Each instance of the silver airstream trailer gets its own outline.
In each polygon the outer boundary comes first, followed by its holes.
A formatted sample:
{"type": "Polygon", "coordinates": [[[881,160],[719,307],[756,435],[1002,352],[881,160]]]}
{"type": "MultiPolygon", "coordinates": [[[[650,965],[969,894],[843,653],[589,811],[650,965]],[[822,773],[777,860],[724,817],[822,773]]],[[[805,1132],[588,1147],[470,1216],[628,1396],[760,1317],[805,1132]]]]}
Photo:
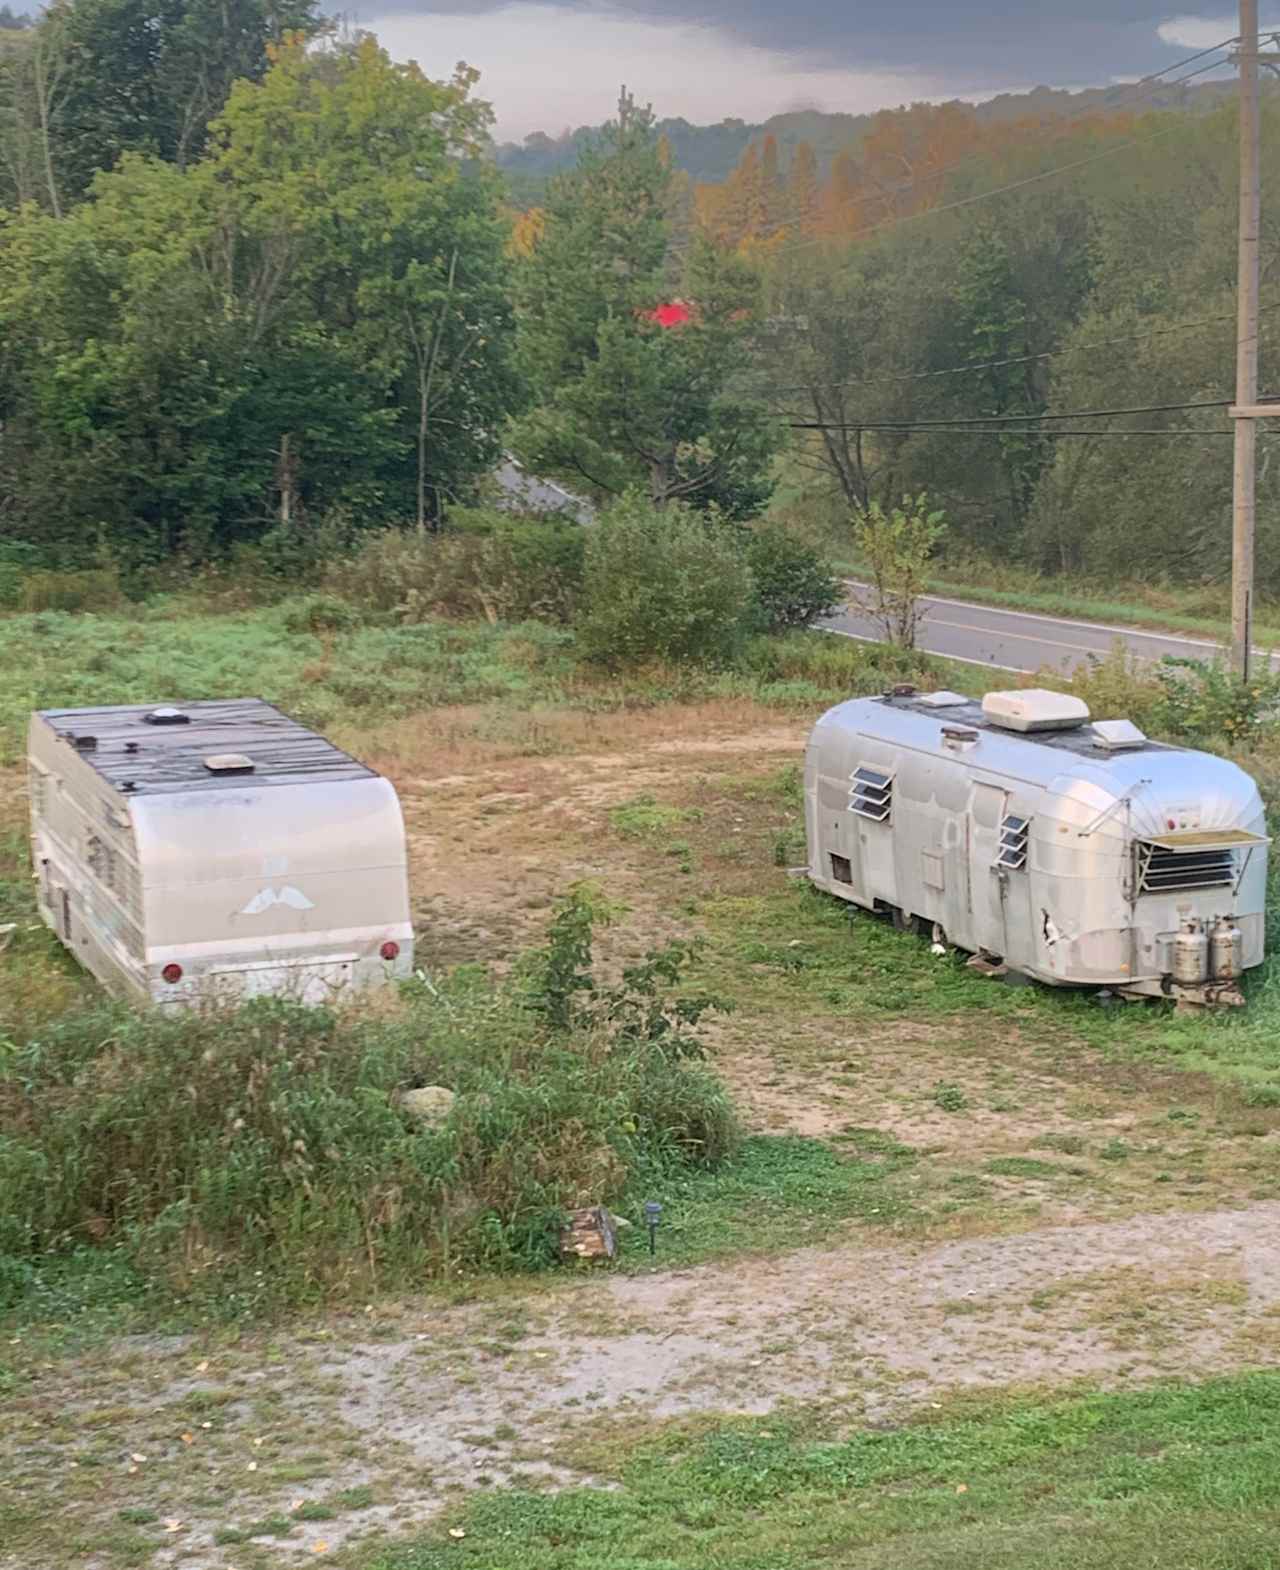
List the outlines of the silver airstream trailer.
{"type": "Polygon", "coordinates": [[[979,965],[1000,966],[1052,985],[1102,986],[1127,995],[1171,996],[1189,1004],[1240,1003],[1240,975],[1263,960],[1267,837],[1262,804],[1254,780],[1226,759],[1150,741],[1128,721],[1093,722],[1079,698],[1038,690],[987,694],[980,704],[953,693],[920,694],[906,686],[882,697],[844,702],[820,717],[808,743],[805,781],[808,875],[817,886],[857,905],[934,925],[936,938],[973,953],[979,965]]]}
{"type": "Polygon", "coordinates": [[[413,968],[404,829],[396,793],[388,781],[263,700],[245,699],[160,707],[134,706],[38,712],[31,717],[28,752],[33,864],[41,915],[71,952],[109,989],[168,1006],[278,992],[306,1002],[326,1001],[352,987],[407,976],[413,968]]]}

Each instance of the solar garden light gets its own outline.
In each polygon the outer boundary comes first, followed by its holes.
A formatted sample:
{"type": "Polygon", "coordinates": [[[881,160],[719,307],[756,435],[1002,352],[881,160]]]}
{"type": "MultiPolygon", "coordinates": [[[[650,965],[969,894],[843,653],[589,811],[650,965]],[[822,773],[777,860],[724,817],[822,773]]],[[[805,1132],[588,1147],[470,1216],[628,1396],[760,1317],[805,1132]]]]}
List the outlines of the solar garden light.
{"type": "Polygon", "coordinates": [[[645,1220],[648,1228],[650,1252],[652,1257],[656,1252],[656,1234],[663,1208],[659,1202],[651,1201],[645,1203],[644,1208],[645,1220]]]}

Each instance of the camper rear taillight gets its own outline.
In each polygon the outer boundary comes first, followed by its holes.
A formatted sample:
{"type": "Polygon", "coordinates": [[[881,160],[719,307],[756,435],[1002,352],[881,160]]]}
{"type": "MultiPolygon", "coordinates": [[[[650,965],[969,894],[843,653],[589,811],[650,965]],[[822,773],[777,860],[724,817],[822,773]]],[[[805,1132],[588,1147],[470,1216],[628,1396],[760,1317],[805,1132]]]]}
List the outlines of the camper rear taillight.
{"type": "Polygon", "coordinates": [[[397,959],[400,953],[400,948],[398,943],[392,940],[388,940],[382,944],[379,952],[382,959],[387,962],[391,962],[397,959]]]}
{"type": "Polygon", "coordinates": [[[163,980],[170,984],[176,984],[182,980],[184,972],[182,966],[176,963],[169,963],[162,968],[161,975],[163,980]]]}

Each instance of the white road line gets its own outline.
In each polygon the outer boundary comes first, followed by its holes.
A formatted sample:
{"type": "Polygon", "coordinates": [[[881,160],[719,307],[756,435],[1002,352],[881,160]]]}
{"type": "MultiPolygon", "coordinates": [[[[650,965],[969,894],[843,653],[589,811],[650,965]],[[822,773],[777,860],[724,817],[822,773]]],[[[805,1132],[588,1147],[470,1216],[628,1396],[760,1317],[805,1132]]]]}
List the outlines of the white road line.
{"type": "MultiPolygon", "coordinates": [[[[926,603],[949,605],[999,616],[1024,618],[1045,622],[1053,626],[1081,628],[1128,638],[1142,638],[1174,645],[1184,645],[1221,651],[1225,649],[1224,643],[1183,636],[1179,634],[1146,631],[1133,627],[1119,627],[1106,624],[1055,617],[1041,613],[1028,612],[999,606],[991,606],[934,595],[921,596],[926,603]]],[[[854,580],[847,580],[849,587],[861,589],[869,587],[854,580]]],[[[1270,652],[1260,647],[1255,647],[1253,653],[1265,656],[1270,652]]]]}
{"type": "MultiPolygon", "coordinates": [[[[987,668],[1022,674],[1030,673],[1027,668],[1009,666],[990,661],[977,660],[935,649],[921,651],[942,658],[951,659],[958,663],[965,663],[987,668]]],[[[869,643],[883,643],[885,640],[832,627],[819,627],[813,630],[869,643]]]]}
{"type": "Polygon", "coordinates": [[[1041,635],[1028,635],[1011,631],[950,622],[930,617],[926,614],[921,618],[925,627],[948,627],[978,634],[998,640],[1026,641],[1051,650],[1073,650],[1097,657],[1100,651],[1095,648],[1047,638],[1041,635]]]}

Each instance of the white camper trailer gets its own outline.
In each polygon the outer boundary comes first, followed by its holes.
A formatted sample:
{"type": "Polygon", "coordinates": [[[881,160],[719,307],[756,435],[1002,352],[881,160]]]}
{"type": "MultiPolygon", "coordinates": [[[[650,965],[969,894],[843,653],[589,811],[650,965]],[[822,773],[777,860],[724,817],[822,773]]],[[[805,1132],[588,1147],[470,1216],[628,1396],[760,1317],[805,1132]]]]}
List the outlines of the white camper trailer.
{"type": "Polygon", "coordinates": [[[32,716],[28,740],[33,862],[41,914],[74,955],[110,989],[169,1006],[271,993],[317,1003],[355,986],[405,977],[412,971],[413,934],[409,916],[405,837],[397,795],[389,782],[263,700],[241,699],[156,708],[143,706],[43,711],[32,716]]]}
{"type": "Polygon", "coordinates": [[[1076,698],[1040,690],[988,694],[980,704],[953,693],[922,694],[903,686],[880,698],[849,700],[821,716],[808,743],[805,790],[809,878],[821,888],[858,905],[934,925],[937,937],[989,962],[1052,985],[1106,987],[1127,995],[1172,996],[1191,1004],[1239,1003],[1241,972],[1263,960],[1266,841],[1263,807],[1254,781],[1234,764],[1209,754],[1152,742],[1128,721],[1089,722],[1088,708],[1076,698]]]}

